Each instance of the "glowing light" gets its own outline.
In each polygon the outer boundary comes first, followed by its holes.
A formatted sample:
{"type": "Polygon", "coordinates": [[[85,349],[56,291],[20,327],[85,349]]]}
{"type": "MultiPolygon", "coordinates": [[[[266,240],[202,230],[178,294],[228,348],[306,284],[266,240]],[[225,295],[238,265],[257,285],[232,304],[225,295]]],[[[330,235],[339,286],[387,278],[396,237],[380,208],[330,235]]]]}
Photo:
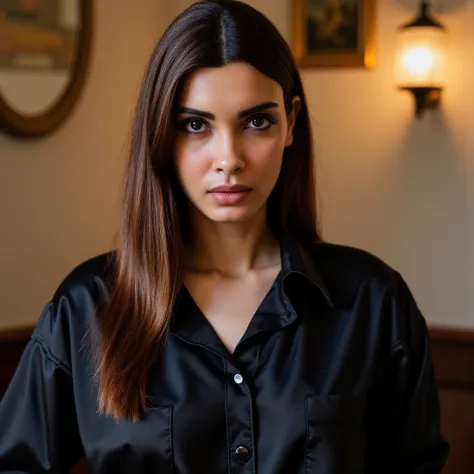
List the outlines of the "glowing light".
{"type": "Polygon", "coordinates": [[[410,73],[418,75],[425,74],[433,68],[434,64],[434,56],[432,52],[427,48],[423,47],[414,47],[407,52],[403,57],[403,65],[410,73]]]}

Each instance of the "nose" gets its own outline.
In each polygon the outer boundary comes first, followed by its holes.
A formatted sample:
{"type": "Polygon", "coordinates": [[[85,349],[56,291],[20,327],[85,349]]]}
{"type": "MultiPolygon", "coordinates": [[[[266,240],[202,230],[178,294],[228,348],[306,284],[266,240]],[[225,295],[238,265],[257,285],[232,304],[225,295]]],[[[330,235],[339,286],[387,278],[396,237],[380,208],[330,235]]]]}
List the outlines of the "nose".
{"type": "Polygon", "coordinates": [[[222,173],[229,175],[242,172],[245,167],[245,162],[242,157],[242,155],[238,141],[230,134],[223,134],[217,141],[214,153],[213,167],[216,172],[222,173]]]}

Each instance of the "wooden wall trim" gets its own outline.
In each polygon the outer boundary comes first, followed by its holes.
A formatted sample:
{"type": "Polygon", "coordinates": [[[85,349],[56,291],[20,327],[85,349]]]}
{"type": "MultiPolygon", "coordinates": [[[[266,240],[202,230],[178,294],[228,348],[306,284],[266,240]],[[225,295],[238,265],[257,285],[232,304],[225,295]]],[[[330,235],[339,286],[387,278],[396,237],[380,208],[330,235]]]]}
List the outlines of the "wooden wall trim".
{"type": "Polygon", "coordinates": [[[432,356],[437,380],[440,387],[456,389],[474,389],[474,330],[470,329],[451,328],[439,326],[434,326],[429,329],[431,341],[432,356]]]}
{"type": "Polygon", "coordinates": [[[459,342],[474,345],[474,328],[465,328],[455,327],[436,325],[430,325],[429,330],[430,336],[432,341],[437,342],[459,342]]]}
{"type": "Polygon", "coordinates": [[[13,329],[0,329],[0,344],[7,342],[18,341],[23,341],[27,340],[30,336],[35,326],[26,326],[13,329]]]}

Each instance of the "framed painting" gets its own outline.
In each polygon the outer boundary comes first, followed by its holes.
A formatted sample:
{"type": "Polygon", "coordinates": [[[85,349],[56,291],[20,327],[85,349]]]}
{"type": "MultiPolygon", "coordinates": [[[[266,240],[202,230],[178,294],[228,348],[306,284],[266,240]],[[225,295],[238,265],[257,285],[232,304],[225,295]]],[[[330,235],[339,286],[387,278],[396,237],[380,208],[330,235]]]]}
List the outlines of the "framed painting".
{"type": "Polygon", "coordinates": [[[376,0],[293,0],[293,49],[295,57],[300,67],[355,67],[372,68],[375,64],[375,6],[376,0]]]}

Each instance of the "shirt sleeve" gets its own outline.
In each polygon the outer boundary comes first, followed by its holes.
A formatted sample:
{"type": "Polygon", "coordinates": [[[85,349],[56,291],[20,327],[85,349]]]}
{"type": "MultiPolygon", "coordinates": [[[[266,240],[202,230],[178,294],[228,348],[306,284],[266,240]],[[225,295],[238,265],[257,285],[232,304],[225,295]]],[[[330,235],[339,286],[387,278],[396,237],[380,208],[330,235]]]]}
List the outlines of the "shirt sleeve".
{"type": "Polygon", "coordinates": [[[49,304],[45,309],[35,330],[23,353],[18,366],[10,384],[0,403],[0,473],[66,473],[83,452],[78,431],[74,402],[71,372],[70,367],[59,359],[50,349],[50,344],[43,338],[53,323],[53,305],[49,304]]]}
{"type": "Polygon", "coordinates": [[[449,454],[449,444],[442,434],[440,426],[440,408],[437,383],[435,379],[431,355],[429,334],[426,323],[413,297],[404,281],[399,276],[399,290],[391,306],[395,316],[392,320],[393,327],[399,325],[398,339],[392,346],[386,362],[381,364],[381,372],[377,382],[380,386],[377,399],[373,400],[375,409],[371,410],[372,424],[373,428],[370,433],[370,452],[368,458],[368,473],[373,474],[383,472],[387,474],[440,474],[449,454]]]}

